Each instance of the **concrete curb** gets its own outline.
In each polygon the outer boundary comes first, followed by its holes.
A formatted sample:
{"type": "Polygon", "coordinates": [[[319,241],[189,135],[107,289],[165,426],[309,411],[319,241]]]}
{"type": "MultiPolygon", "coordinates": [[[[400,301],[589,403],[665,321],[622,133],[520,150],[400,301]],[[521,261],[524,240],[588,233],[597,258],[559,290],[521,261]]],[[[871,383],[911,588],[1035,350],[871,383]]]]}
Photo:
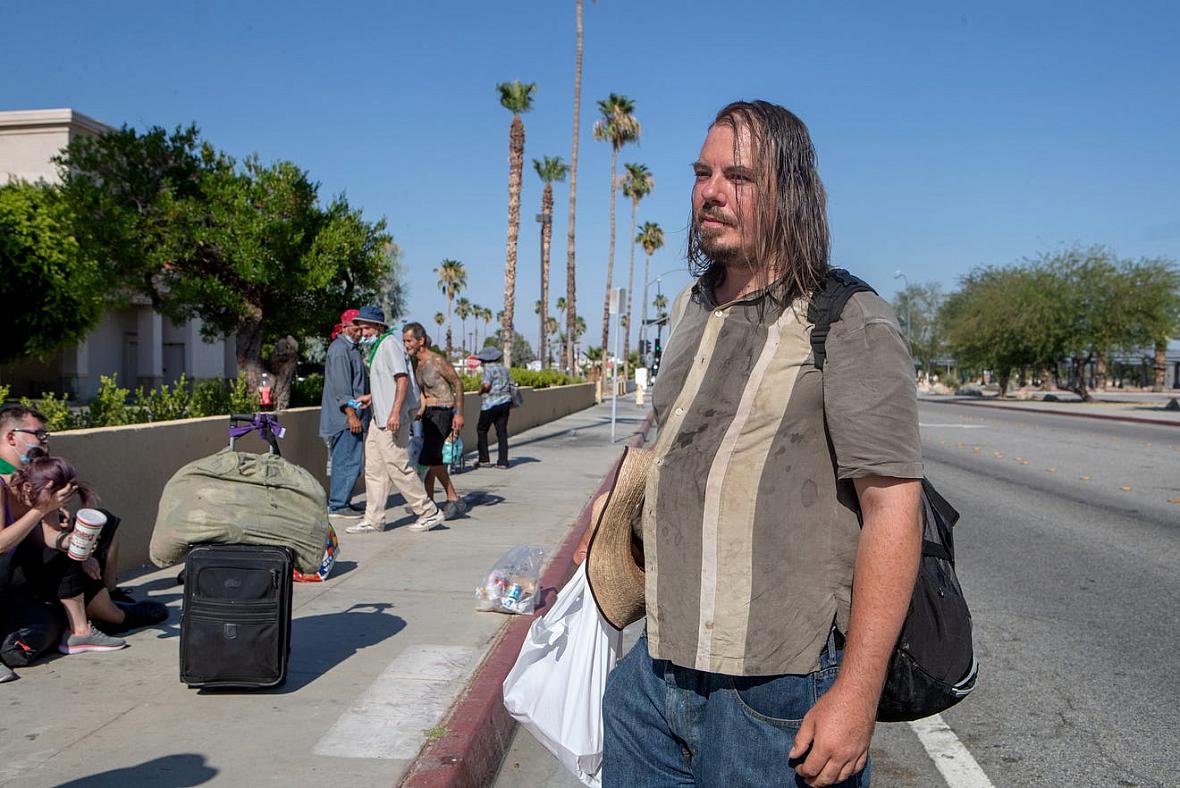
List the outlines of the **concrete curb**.
{"type": "Polygon", "coordinates": [[[1109,420],[1180,428],[1180,421],[1108,414],[1092,413],[1083,413],[1063,410],[1034,407],[1023,407],[1015,405],[995,404],[988,402],[957,399],[953,400],[946,400],[931,398],[921,398],[920,401],[938,404],[945,404],[998,409],[1028,413],[1037,413],[1084,418],[1109,420]]]}
{"type": "MultiPolygon", "coordinates": [[[[502,627],[495,641],[453,709],[446,723],[447,733],[427,746],[419,755],[401,785],[407,788],[482,788],[493,780],[508,749],[516,724],[504,707],[502,699],[502,684],[516,661],[521,645],[534,618],[544,612],[544,607],[532,616],[515,616],[502,627]]],[[[606,474],[595,493],[584,506],[568,536],[549,562],[541,577],[541,588],[556,589],[561,588],[574,572],[573,554],[590,521],[593,500],[608,489],[621,456],[606,474]]],[[[653,414],[650,410],[641,425],[626,442],[629,447],[642,446],[653,421],[653,414]]],[[[546,604],[552,601],[553,593],[545,599],[546,604]]]]}

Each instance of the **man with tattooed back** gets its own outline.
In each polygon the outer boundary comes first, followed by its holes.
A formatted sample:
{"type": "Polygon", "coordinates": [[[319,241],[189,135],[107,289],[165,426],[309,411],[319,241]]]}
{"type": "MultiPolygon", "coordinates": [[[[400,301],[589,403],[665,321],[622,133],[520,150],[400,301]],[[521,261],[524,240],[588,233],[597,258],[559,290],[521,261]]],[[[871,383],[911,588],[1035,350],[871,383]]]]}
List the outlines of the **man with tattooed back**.
{"type": "Polygon", "coordinates": [[[447,519],[459,518],[466,510],[466,504],[458,495],[443,459],[443,443],[452,435],[457,435],[464,425],[462,382],[452,366],[440,355],[431,350],[429,338],[422,323],[410,322],[403,328],[403,339],[407,354],[414,360],[416,377],[422,394],[417,415],[422,423],[423,441],[418,463],[428,468],[424,482],[427,496],[433,499],[436,479],[443,487],[446,497],[443,512],[447,519]]]}

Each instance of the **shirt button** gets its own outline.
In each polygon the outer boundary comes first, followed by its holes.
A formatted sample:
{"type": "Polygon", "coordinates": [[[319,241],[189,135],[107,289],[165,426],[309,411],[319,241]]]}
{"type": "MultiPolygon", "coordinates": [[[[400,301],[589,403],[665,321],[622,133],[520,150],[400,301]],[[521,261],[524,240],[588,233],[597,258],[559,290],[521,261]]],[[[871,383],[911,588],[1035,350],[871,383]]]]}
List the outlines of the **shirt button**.
{"type": "Polygon", "coordinates": [[[684,414],[684,412],[683,408],[679,407],[675,409],[675,414],[679,416],[684,414]]]}
{"type": "Polygon", "coordinates": [[[720,309],[715,311],[715,316],[719,318],[723,317],[723,313],[720,309]]]}

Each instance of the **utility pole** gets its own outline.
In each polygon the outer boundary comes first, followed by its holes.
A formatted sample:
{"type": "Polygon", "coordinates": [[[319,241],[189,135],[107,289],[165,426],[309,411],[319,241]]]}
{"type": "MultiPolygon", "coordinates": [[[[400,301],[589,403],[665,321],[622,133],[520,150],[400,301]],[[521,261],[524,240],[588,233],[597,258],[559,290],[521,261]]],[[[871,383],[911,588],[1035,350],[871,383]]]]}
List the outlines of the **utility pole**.
{"type": "MultiPolygon", "coordinates": [[[[612,292],[609,311],[615,323],[615,361],[612,367],[612,397],[611,426],[611,443],[615,443],[616,435],[617,402],[618,392],[618,373],[619,331],[622,314],[625,308],[626,300],[626,290],[622,288],[614,288],[612,292]]],[[[604,347],[603,351],[604,359],[607,352],[604,347]]]]}

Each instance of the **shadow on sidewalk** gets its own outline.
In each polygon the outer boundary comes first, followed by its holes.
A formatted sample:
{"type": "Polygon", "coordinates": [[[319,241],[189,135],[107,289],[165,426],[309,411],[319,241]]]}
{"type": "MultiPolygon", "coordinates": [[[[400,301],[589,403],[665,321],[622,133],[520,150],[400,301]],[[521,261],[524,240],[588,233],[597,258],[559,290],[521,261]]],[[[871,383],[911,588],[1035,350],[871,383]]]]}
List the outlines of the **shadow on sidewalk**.
{"type": "Polygon", "coordinates": [[[392,605],[382,602],[358,603],[342,612],[295,618],[292,623],[292,647],[288,679],[285,685],[275,690],[276,694],[290,694],[306,686],[364,648],[375,645],[400,632],[407,625],[403,618],[386,612],[392,605]]]}
{"type": "Polygon", "coordinates": [[[206,764],[204,755],[184,753],[161,757],[134,766],[111,770],[62,783],[58,788],[124,788],[128,786],[156,786],[160,788],[180,788],[199,785],[210,781],[218,774],[218,770],[206,764]]]}

